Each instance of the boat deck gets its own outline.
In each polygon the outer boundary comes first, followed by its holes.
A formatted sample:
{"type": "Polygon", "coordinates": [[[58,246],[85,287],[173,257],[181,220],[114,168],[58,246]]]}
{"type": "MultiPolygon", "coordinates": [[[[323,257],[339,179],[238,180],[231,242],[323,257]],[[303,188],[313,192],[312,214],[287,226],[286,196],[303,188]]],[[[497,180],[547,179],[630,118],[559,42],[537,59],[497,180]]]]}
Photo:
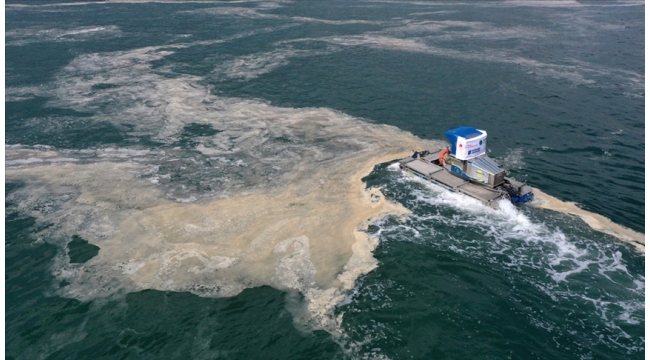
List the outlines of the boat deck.
{"type": "Polygon", "coordinates": [[[400,161],[402,168],[415,174],[422,178],[440,186],[450,191],[462,193],[478,200],[484,204],[491,207],[498,207],[497,204],[502,195],[499,191],[474,183],[451,174],[442,167],[431,162],[438,159],[439,151],[422,158],[415,159],[411,158],[407,158],[400,161]]]}

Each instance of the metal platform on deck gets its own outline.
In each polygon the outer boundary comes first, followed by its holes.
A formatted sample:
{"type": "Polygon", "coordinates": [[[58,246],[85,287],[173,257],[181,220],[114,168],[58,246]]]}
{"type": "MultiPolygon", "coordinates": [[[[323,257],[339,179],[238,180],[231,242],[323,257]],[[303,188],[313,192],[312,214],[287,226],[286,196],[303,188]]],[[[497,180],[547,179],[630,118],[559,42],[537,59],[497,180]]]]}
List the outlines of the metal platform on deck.
{"type": "MultiPolygon", "coordinates": [[[[432,174],[431,179],[444,184],[455,189],[459,187],[470,183],[468,181],[453,175],[446,171],[442,171],[432,174]]],[[[443,169],[442,167],[433,165],[441,169],[443,169]]]]}
{"type": "Polygon", "coordinates": [[[416,160],[410,162],[406,164],[406,167],[411,169],[423,175],[428,176],[440,171],[444,170],[443,168],[437,165],[416,159],[416,160]]]}

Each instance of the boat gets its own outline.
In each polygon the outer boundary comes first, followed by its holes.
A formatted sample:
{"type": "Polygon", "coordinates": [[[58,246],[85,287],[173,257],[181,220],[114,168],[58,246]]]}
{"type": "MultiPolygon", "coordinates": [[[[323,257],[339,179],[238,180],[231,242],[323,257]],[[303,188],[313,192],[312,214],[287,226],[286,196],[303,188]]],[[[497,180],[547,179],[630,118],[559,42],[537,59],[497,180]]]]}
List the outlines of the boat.
{"type": "Polygon", "coordinates": [[[487,132],[471,127],[463,126],[444,132],[450,143],[449,147],[432,151],[415,151],[413,155],[399,161],[400,168],[410,174],[441,187],[451,192],[460,193],[478,200],[485,205],[497,209],[502,199],[506,199],[515,204],[526,204],[534,200],[533,189],[528,185],[506,176],[506,171],[486,154],[487,148],[487,132]]]}

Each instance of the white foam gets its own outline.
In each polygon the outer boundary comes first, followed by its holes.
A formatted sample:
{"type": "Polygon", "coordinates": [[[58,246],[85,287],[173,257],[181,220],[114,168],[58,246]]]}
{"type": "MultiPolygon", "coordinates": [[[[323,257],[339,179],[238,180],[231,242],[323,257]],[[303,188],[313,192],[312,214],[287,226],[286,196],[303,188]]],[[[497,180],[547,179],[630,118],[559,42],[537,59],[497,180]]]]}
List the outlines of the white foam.
{"type": "Polygon", "coordinates": [[[393,26],[376,33],[394,36],[411,36],[415,34],[423,35],[427,35],[427,39],[438,42],[443,41],[457,41],[462,39],[475,40],[507,40],[511,39],[532,40],[543,38],[548,35],[546,31],[541,29],[526,27],[521,25],[506,27],[501,27],[487,22],[448,20],[431,20],[417,21],[409,20],[397,26],[393,26]]]}
{"type": "Polygon", "coordinates": [[[6,165],[19,165],[26,164],[43,162],[43,159],[37,158],[29,158],[25,159],[7,160],[6,159],[5,164],[6,165]]]}
{"type": "Polygon", "coordinates": [[[104,27],[95,27],[93,28],[86,28],[78,29],[66,32],[60,35],[57,35],[60,37],[72,35],[85,34],[102,31],[104,31],[108,28],[104,27]]]}
{"type": "Polygon", "coordinates": [[[67,3],[63,2],[46,4],[21,4],[17,3],[11,4],[7,4],[4,6],[8,9],[18,10],[28,8],[34,9],[35,8],[65,7],[74,6],[101,5],[124,4],[136,4],[154,2],[154,3],[173,4],[186,4],[190,3],[207,4],[213,3],[218,4],[253,3],[264,1],[265,0],[234,0],[230,1],[218,0],[105,0],[107,1],[79,2],[75,2],[67,3]]]}
{"type": "Polygon", "coordinates": [[[388,166],[387,169],[390,171],[399,171],[400,169],[399,162],[395,162],[388,166]]]}
{"type": "Polygon", "coordinates": [[[298,50],[290,48],[281,48],[270,52],[261,53],[243,56],[238,58],[221,63],[215,68],[214,73],[219,77],[224,77],[234,79],[241,78],[239,79],[249,80],[270,72],[282,66],[289,64],[289,59],[296,57],[301,57],[321,55],[331,51],[318,51],[298,50]]]}
{"type": "Polygon", "coordinates": [[[90,26],[64,29],[56,28],[51,28],[33,27],[13,29],[5,33],[7,41],[7,45],[16,46],[37,42],[56,41],[82,41],[90,39],[97,39],[97,37],[117,37],[122,36],[122,32],[118,26],[114,25],[106,26],[90,26]]]}
{"type": "Polygon", "coordinates": [[[151,154],[151,151],[146,149],[140,149],[118,148],[105,148],[97,150],[97,156],[101,158],[117,158],[122,159],[139,157],[151,154]]]}
{"type": "Polygon", "coordinates": [[[435,11],[419,12],[415,12],[408,15],[412,16],[416,16],[433,15],[438,15],[447,14],[458,13],[458,11],[445,10],[441,10],[439,11],[435,11]]]}
{"type": "Polygon", "coordinates": [[[263,10],[270,10],[274,8],[257,7],[259,8],[237,7],[214,7],[212,8],[203,8],[199,9],[182,11],[182,13],[195,14],[205,14],[215,16],[219,16],[238,17],[254,19],[277,19],[281,18],[279,15],[264,13],[263,10]]]}
{"type": "Polygon", "coordinates": [[[583,3],[576,0],[516,0],[494,1],[479,1],[481,2],[471,1],[464,2],[458,1],[437,1],[433,2],[429,1],[407,1],[385,0],[368,0],[369,2],[380,3],[396,3],[402,5],[406,4],[431,7],[462,6],[478,8],[487,7],[485,8],[531,7],[554,8],[584,8],[595,7],[593,8],[606,7],[641,6],[645,4],[643,0],[621,0],[614,2],[606,2],[604,1],[583,3]]]}
{"type": "Polygon", "coordinates": [[[75,158],[64,157],[60,157],[58,158],[52,158],[47,160],[47,161],[52,162],[74,162],[79,160],[75,158]]]}
{"type": "MultiPolygon", "coordinates": [[[[456,252],[464,257],[475,258],[490,262],[498,262],[514,274],[523,274],[518,278],[530,283],[556,302],[574,301],[579,300],[590,304],[609,329],[617,336],[627,337],[620,324],[637,325],[645,307],[641,299],[645,296],[644,276],[631,273],[622,253],[609,243],[591,240],[588,234],[566,234],[558,228],[535,219],[537,210],[527,208],[523,210],[506,201],[501,203],[498,210],[488,208],[468,197],[455,194],[415,177],[403,175],[397,178],[397,183],[408,187],[408,206],[418,213],[427,213],[410,216],[407,222],[382,221],[375,224],[380,228],[376,233],[380,238],[412,242],[456,252]],[[486,239],[468,239],[454,236],[455,229],[469,229],[486,239]],[[598,291],[599,297],[595,298],[581,284],[588,280],[598,291]],[[437,236],[438,223],[449,236],[437,236]],[[548,276],[536,277],[529,275],[542,272],[548,276]],[[618,291],[625,293],[622,300],[618,291]],[[422,237],[412,235],[418,232],[422,237]]],[[[533,316],[530,320],[533,325],[549,330],[553,325],[533,316]]],[[[602,340],[609,345],[629,347],[613,339],[602,340]]]]}
{"type": "Polygon", "coordinates": [[[298,17],[294,16],[289,19],[302,22],[309,22],[326,24],[331,25],[340,25],[363,24],[372,24],[374,25],[380,24],[384,23],[380,21],[358,20],[356,19],[346,20],[332,20],[322,19],[310,17],[298,17]]]}

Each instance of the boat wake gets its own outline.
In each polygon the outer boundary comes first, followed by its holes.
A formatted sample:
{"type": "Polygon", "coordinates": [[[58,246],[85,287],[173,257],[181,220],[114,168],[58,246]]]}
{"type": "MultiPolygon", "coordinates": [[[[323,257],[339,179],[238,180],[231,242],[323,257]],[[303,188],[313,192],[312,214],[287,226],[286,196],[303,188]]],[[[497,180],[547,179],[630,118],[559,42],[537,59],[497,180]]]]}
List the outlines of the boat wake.
{"type": "Polygon", "coordinates": [[[385,242],[407,242],[441,255],[452,253],[457,261],[466,261],[466,265],[484,264],[475,268],[489,277],[492,271],[502,274],[507,273],[508,283],[526,283],[529,290],[525,293],[513,288],[515,300],[525,299],[544,302],[549,308],[566,309],[568,314],[573,314],[572,304],[588,309],[583,318],[574,316],[561,324],[543,314],[531,314],[529,320],[532,325],[561,336],[583,332],[586,324],[590,323],[589,316],[598,316],[605,325],[586,335],[591,341],[632,351],[642,350],[640,340],[628,334],[632,327],[642,322],[645,310],[645,278],[638,274],[639,261],[636,251],[630,246],[613,240],[609,234],[596,231],[561,212],[542,209],[532,206],[516,206],[506,200],[499,203],[499,208],[495,209],[482,205],[478,200],[443,189],[421,179],[400,174],[394,164],[385,168],[393,174],[385,187],[387,196],[401,203],[413,212],[402,221],[392,218],[376,221],[370,233],[385,242]]]}

